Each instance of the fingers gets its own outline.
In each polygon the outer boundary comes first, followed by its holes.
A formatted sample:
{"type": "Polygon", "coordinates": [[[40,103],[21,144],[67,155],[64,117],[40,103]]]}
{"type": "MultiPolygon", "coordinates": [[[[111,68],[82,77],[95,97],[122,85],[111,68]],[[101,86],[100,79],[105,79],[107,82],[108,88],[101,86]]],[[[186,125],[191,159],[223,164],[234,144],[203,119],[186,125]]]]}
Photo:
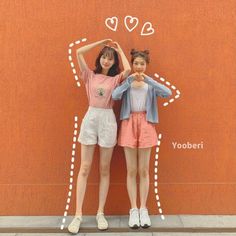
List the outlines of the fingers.
{"type": "Polygon", "coordinates": [[[134,73],[130,75],[135,77],[139,74],[137,72],[134,73]]]}
{"type": "Polygon", "coordinates": [[[144,76],[142,74],[144,73],[140,73],[136,72],[132,74],[133,75],[130,75],[134,77],[136,81],[141,82],[139,81],[144,81],[144,76]]]}
{"type": "Polygon", "coordinates": [[[105,42],[112,42],[112,39],[105,39],[105,42]]]}
{"type": "Polygon", "coordinates": [[[105,46],[106,46],[107,43],[112,42],[112,39],[105,39],[101,41],[101,44],[105,46]]]}
{"type": "Polygon", "coordinates": [[[112,48],[117,52],[118,52],[118,49],[114,47],[110,46],[112,48]]]}
{"type": "Polygon", "coordinates": [[[120,47],[119,43],[115,41],[111,42],[118,47],[120,47]]]}
{"type": "Polygon", "coordinates": [[[103,44],[106,46],[110,47],[115,48],[114,46],[118,47],[118,43],[115,42],[110,39],[105,40],[107,41],[104,40],[103,44]],[[113,45],[113,46],[112,47],[112,45],[113,45]]]}
{"type": "Polygon", "coordinates": [[[119,49],[120,48],[118,43],[113,41],[109,44],[114,45],[110,47],[112,47],[116,49],[119,49]]]}

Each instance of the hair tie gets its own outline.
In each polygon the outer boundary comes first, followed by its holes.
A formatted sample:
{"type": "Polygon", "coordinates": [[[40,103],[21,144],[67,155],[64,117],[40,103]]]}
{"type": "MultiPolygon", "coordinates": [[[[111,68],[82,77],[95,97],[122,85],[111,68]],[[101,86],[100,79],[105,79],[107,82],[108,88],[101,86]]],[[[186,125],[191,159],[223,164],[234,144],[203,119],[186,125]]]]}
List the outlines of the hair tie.
{"type": "Polygon", "coordinates": [[[131,49],[130,54],[133,55],[137,52],[135,49],[131,49]]]}
{"type": "Polygon", "coordinates": [[[148,56],[149,54],[149,50],[144,50],[143,53],[147,54],[148,56]]]}

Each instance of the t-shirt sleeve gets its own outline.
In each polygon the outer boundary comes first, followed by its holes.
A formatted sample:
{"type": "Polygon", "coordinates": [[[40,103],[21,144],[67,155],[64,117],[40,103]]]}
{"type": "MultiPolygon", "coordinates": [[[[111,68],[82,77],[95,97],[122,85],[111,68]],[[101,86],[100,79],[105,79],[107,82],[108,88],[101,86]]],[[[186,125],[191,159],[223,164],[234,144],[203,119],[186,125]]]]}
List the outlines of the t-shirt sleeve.
{"type": "Polygon", "coordinates": [[[119,85],[121,83],[123,76],[123,74],[121,73],[115,76],[115,86],[119,85]]]}
{"type": "Polygon", "coordinates": [[[83,83],[87,83],[89,79],[91,79],[94,73],[94,72],[87,67],[87,68],[83,70],[80,74],[80,78],[85,82],[83,83]]]}

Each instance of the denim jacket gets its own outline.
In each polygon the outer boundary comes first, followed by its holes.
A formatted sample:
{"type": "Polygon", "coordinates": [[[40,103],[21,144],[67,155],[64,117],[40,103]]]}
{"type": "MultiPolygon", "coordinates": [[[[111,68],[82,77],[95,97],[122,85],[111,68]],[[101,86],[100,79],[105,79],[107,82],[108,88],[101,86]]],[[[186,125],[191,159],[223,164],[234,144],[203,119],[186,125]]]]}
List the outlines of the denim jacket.
{"type": "MultiPolygon", "coordinates": [[[[172,95],[172,93],[170,89],[152,79],[151,77],[145,76],[144,81],[144,82],[148,84],[148,88],[146,104],[146,120],[152,123],[158,123],[158,117],[157,100],[157,96],[160,96],[165,98],[171,95],[172,95]]],[[[131,112],[131,108],[130,93],[131,83],[133,82],[134,78],[133,76],[129,76],[121,85],[117,87],[113,90],[112,95],[113,100],[121,100],[122,98],[122,105],[120,115],[120,120],[129,119],[130,114],[131,112]]]]}

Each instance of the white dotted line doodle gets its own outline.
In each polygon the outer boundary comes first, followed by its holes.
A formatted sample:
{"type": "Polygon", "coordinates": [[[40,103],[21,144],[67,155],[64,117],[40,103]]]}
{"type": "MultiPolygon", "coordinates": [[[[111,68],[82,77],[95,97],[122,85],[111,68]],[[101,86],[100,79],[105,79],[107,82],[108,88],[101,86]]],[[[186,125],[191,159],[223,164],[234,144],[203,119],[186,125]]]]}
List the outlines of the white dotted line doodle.
{"type": "Polygon", "coordinates": [[[82,42],[88,41],[86,40],[88,39],[84,38],[83,39],[75,41],[75,42],[69,44],[68,55],[69,53],[68,57],[71,68],[74,75],[74,78],[76,82],[78,87],[80,87],[80,84],[78,76],[73,62],[72,57],[72,47],[75,45],[77,45],[81,43],[82,42]]]}
{"type": "Polygon", "coordinates": [[[70,178],[69,182],[70,182],[69,186],[68,197],[66,203],[65,211],[64,212],[64,216],[62,220],[62,225],[61,223],[60,229],[63,230],[66,221],[66,217],[68,212],[71,199],[72,193],[73,184],[72,186],[74,175],[74,170],[75,154],[77,138],[78,130],[78,118],[76,115],[74,118],[74,130],[73,143],[72,147],[71,162],[70,174],[70,178]]]}
{"type": "MultiPolygon", "coordinates": [[[[76,146],[78,130],[78,118],[76,115],[74,118],[74,130],[73,135],[74,133],[73,140],[72,151],[71,156],[72,154],[71,162],[70,175],[70,179],[69,190],[68,195],[67,202],[64,213],[64,218],[62,219],[62,223],[60,227],[61,231],[62,229],[63,231],[66,220],[66,217],[69,209],[69,205],[71,200],[73,185],[72,186],[74,174],[74,164],[75,160],[76,146]]],[[[68,57],[71,68],[74,75],[74,78],[76,82],[78,87],[80,87],[80,83],[79,80],[74,64],[72,57],[72,47],[88,40],[85,38],[83,38],[81,39],[69,44],[68,55],[69,53],[68,57]]]]}
{"type": "Polygon", "coordinates": [[[169,101],[164,103],[163,106],[166,106],[173,102],[180,97],[180,91],[177,89],[176,88],[173,84],[172,86],[168,80],[167,82],[163,77],[161,77],[156,73],[153,75],[161,81],[166,83],[165,84],[168,86],[171,86],[171,87],[176,93],[175,97],[170,99],[169,101]]]}
{"type": "Polygon", "coordinates": [[[160,144],[161,142],[162,134],[159,134],[157,144],[155,157],[154,172],[154,188],[155,196],[157,203],[158,210],[161,215],[161,219],[164,220],[165,220],[165,218],[163,214],[162,214],[163,212],[161,206],[160,199],[158,193],[158,187],[157,189],[158,183],[158,174],[157,176],[158,168],[158,156],[160,144]]]}

